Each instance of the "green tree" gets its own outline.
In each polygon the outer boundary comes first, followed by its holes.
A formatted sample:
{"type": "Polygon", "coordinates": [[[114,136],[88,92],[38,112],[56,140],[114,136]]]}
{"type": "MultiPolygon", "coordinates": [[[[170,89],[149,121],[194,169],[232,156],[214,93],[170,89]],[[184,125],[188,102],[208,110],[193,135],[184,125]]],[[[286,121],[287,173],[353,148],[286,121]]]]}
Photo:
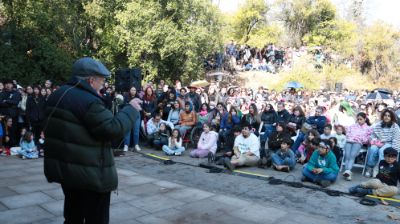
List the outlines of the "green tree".
{"type": "Polygon", "coordinates": [[[266,14],[268,10],[268,7],[265,0],[246,0],[245,2],[238,10],[233,16],[230,22],[230,28],[234,39],[242,43],[247,43],[251,37],[251,35],[256,35],[260,36],[262,30],[265,30],[266,20],[266,14]],[[255,31],[258,30],[258,34],[254,34],[255,31]]]}
{"type": "Polygon", "coordinates": [[[287,29],[288,35],[292,37],[293,45],[299,46],[304,44],[303,39],[305,35],[310,33],[317,29],[319,24],[325,22],[331,21],[335,19],[336,9],[330,0],[278,0],[277,4],[280,8],[280,18],[284,23],[287,29]]]}
{"type": "Polygon", "coordinates": [[[398,78],[397,72],[398,73],[400,69],[400,52],[400,43],[399,45],[400,37],[400,31],[396,29],[389,25],[382,22],[377,22],[366,28],[364,32],[363,45],[363,51],[365,55],[364,61],[365,60],[372,62],[373,71],[371,74],[373,79],[376,81],[380,78],[385,76],[392,75],[391,79],[398,78]]]}
{"type": "MultiPolygon", "coordinates": [[[[110,65],[119,66],[141,67],[145,73],[145,80],[162,79],[172,80],[180,78],[185,81],[197,79],[204,73],[203,60],[209,55],[222,49],[221,37],[219,32],[221,25],[221,19],[216,8],[208,1],[204,0],[190,1],[177,0],[171,1],[140,0],[136,1],[129,1],[122,5],[115,13],[115,22],[105,22],[111,26],[110,30],[106,31],[101,26],[102,16],[99,17],[96,23],[101,25],[95,29],[100,39],[101,47],[98,52],[99,57],[104,58],[110,65]]],[[[89,17],[95,17],[94,12],[102,12],[107,14],[109,10],[95,9],[93,5],[87,5],[87,9],[91,8],[93,12],[88,11],[89,17]]]]}

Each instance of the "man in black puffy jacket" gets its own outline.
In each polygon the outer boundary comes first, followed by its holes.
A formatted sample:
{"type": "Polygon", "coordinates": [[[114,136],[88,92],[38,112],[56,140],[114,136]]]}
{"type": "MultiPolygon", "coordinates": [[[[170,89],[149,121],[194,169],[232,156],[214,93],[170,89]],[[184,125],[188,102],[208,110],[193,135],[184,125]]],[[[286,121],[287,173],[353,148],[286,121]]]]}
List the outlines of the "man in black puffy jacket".
{"type": "Polygon", "coordinates": [[[110,73],[103,64],[91,58],[85,57],[76,61],[72,68],[72,80],[50,95],[47,103],[46,112],[47,117],[44,128],[46,137],[45,146],[44,172],[48,181],[60,183],[65,196],[64,211],[65,223],[92,223],[101,224],[109,222],[110,192],[117,188],[118,180],[110,141],[123,137],[132,128],[140,109],[140,100],[136,99],[131,101],[114,116],[111,111],[106,108],[104,101],[100,94],[106,78],[110,77],[110,73]]]}

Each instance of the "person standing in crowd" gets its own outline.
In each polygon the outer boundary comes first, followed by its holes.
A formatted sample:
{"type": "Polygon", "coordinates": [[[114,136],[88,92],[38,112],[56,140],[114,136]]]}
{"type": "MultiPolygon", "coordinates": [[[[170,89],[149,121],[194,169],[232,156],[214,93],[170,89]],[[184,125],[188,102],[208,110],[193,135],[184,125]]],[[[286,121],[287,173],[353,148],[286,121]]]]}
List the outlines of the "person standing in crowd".
{"type": "MultiPolygon", "coordinates": [[[[140,118],[140,114],[139,114],[135,121],[132,129],[125,135],[124,140],[124,147],[123,151],[128,151],[129,148],[131,144],[131,136],[133,133],[133,141],[134,149],[137,151],[141,151],[141,149],[139,145],[139,136],[141,119],[140,118]]],[[[135,87],[131,87],[131,88],[128,94],[124,96],[125,102],[125,104],[129,103],[131,100],[136,98],[140,100],[138,96],[137,91],[135,87]]]]}
{"type": "Polygon", "coordinates": [[[41,96],[40,92],[40,88],[36,85],[33,89],[33,93],[32,95],[28,97],[26,107],[26,113],[27,121],[32,130],[32,131],[34,135],[35,143],[38,144],[38,141],[43,128],[43,122],[45,117],[44,113],[45,109],[45,98],[41,96]]]}
{"type": "Polygon", "coordinates": [[[0,114],[8,117],[12,118],[14,128],[18,127],[17,126],[18,110],[18,105],[19,103],[22,99],[21,95],[18,91],[14,90],[14,85],[12,80],[5,80],[4,82],[5,86],[5,90],[4,91],[0,93],[0,114]]]}
{"type": "Polygon", "coordinates": [[[87,223],[105,224],[109,222],[110,193],[118,187],[118,179],[111,146],[111,141],[122,137],[132,128],[141,108],[141,101],[136,98],[114,115],[106,108],[100,93],[106,78],[110,77],[110,73],[102,63],[86,56],[78,60],[73,64],[71,81],[57,90],[49,97],[46,109],[47,121],[44,128],[46,138],[45,145],[44,172],[48,181],[60,183],[65,196],[64,209],[64,216],[66,224],[87,223]]]}
{"type": "Polygon", "coordinates": [[[263,123],[264,134],[261,138],[261,146],[264,147],[265,143],[270,136],[275,130],[276,128],[275,126],[278,119],[278,116],[276,112],[271,104],[267,104],[264,109],[264,110],[261,115],[261,120],[263,123]]]}

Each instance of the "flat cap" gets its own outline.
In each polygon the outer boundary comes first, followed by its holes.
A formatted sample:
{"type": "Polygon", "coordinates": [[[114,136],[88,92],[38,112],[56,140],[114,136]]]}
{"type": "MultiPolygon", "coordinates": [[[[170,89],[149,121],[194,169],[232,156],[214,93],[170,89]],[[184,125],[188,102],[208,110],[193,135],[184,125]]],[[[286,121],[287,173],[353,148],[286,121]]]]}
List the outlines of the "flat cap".
{"type": "Polygon", "coordinates": [[[73,66],[72,67],[72,76],[75,76],[86,77],[94,75],[101,76],[107,78],[109,78],[111,75],[110,71],[100,62],[92,58],[88,57],[83,57],[74,62],[73,66]]]}

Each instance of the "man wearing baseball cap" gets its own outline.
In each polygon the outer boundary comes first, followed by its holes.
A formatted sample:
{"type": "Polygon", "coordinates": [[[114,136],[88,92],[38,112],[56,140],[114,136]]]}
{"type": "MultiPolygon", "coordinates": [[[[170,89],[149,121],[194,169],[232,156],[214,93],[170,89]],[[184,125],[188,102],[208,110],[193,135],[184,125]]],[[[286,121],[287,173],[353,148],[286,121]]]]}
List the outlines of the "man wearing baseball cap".
{"type": "Polygon", "coordinates": [[[60,183],[65,196],[64,209],[65,223],[92,223],[101,224],[109,222],[110,192],[117,188],[118,182],[111,144],[112,140],[121,138],[132,128],[141,107],[139,99],[134,99],[127,104],[115,115],[105,107],[105,103],[99,92],[103,86],[106,78],[110,78],[110,71],[100,62],[89,57],[85,57],[78,60],[73,64],[71,81],[57,90],[49,97],[46,110],[47,119],[44,126],[46,139],[45,144],[44,172],[48,181],[60,183]]]}

